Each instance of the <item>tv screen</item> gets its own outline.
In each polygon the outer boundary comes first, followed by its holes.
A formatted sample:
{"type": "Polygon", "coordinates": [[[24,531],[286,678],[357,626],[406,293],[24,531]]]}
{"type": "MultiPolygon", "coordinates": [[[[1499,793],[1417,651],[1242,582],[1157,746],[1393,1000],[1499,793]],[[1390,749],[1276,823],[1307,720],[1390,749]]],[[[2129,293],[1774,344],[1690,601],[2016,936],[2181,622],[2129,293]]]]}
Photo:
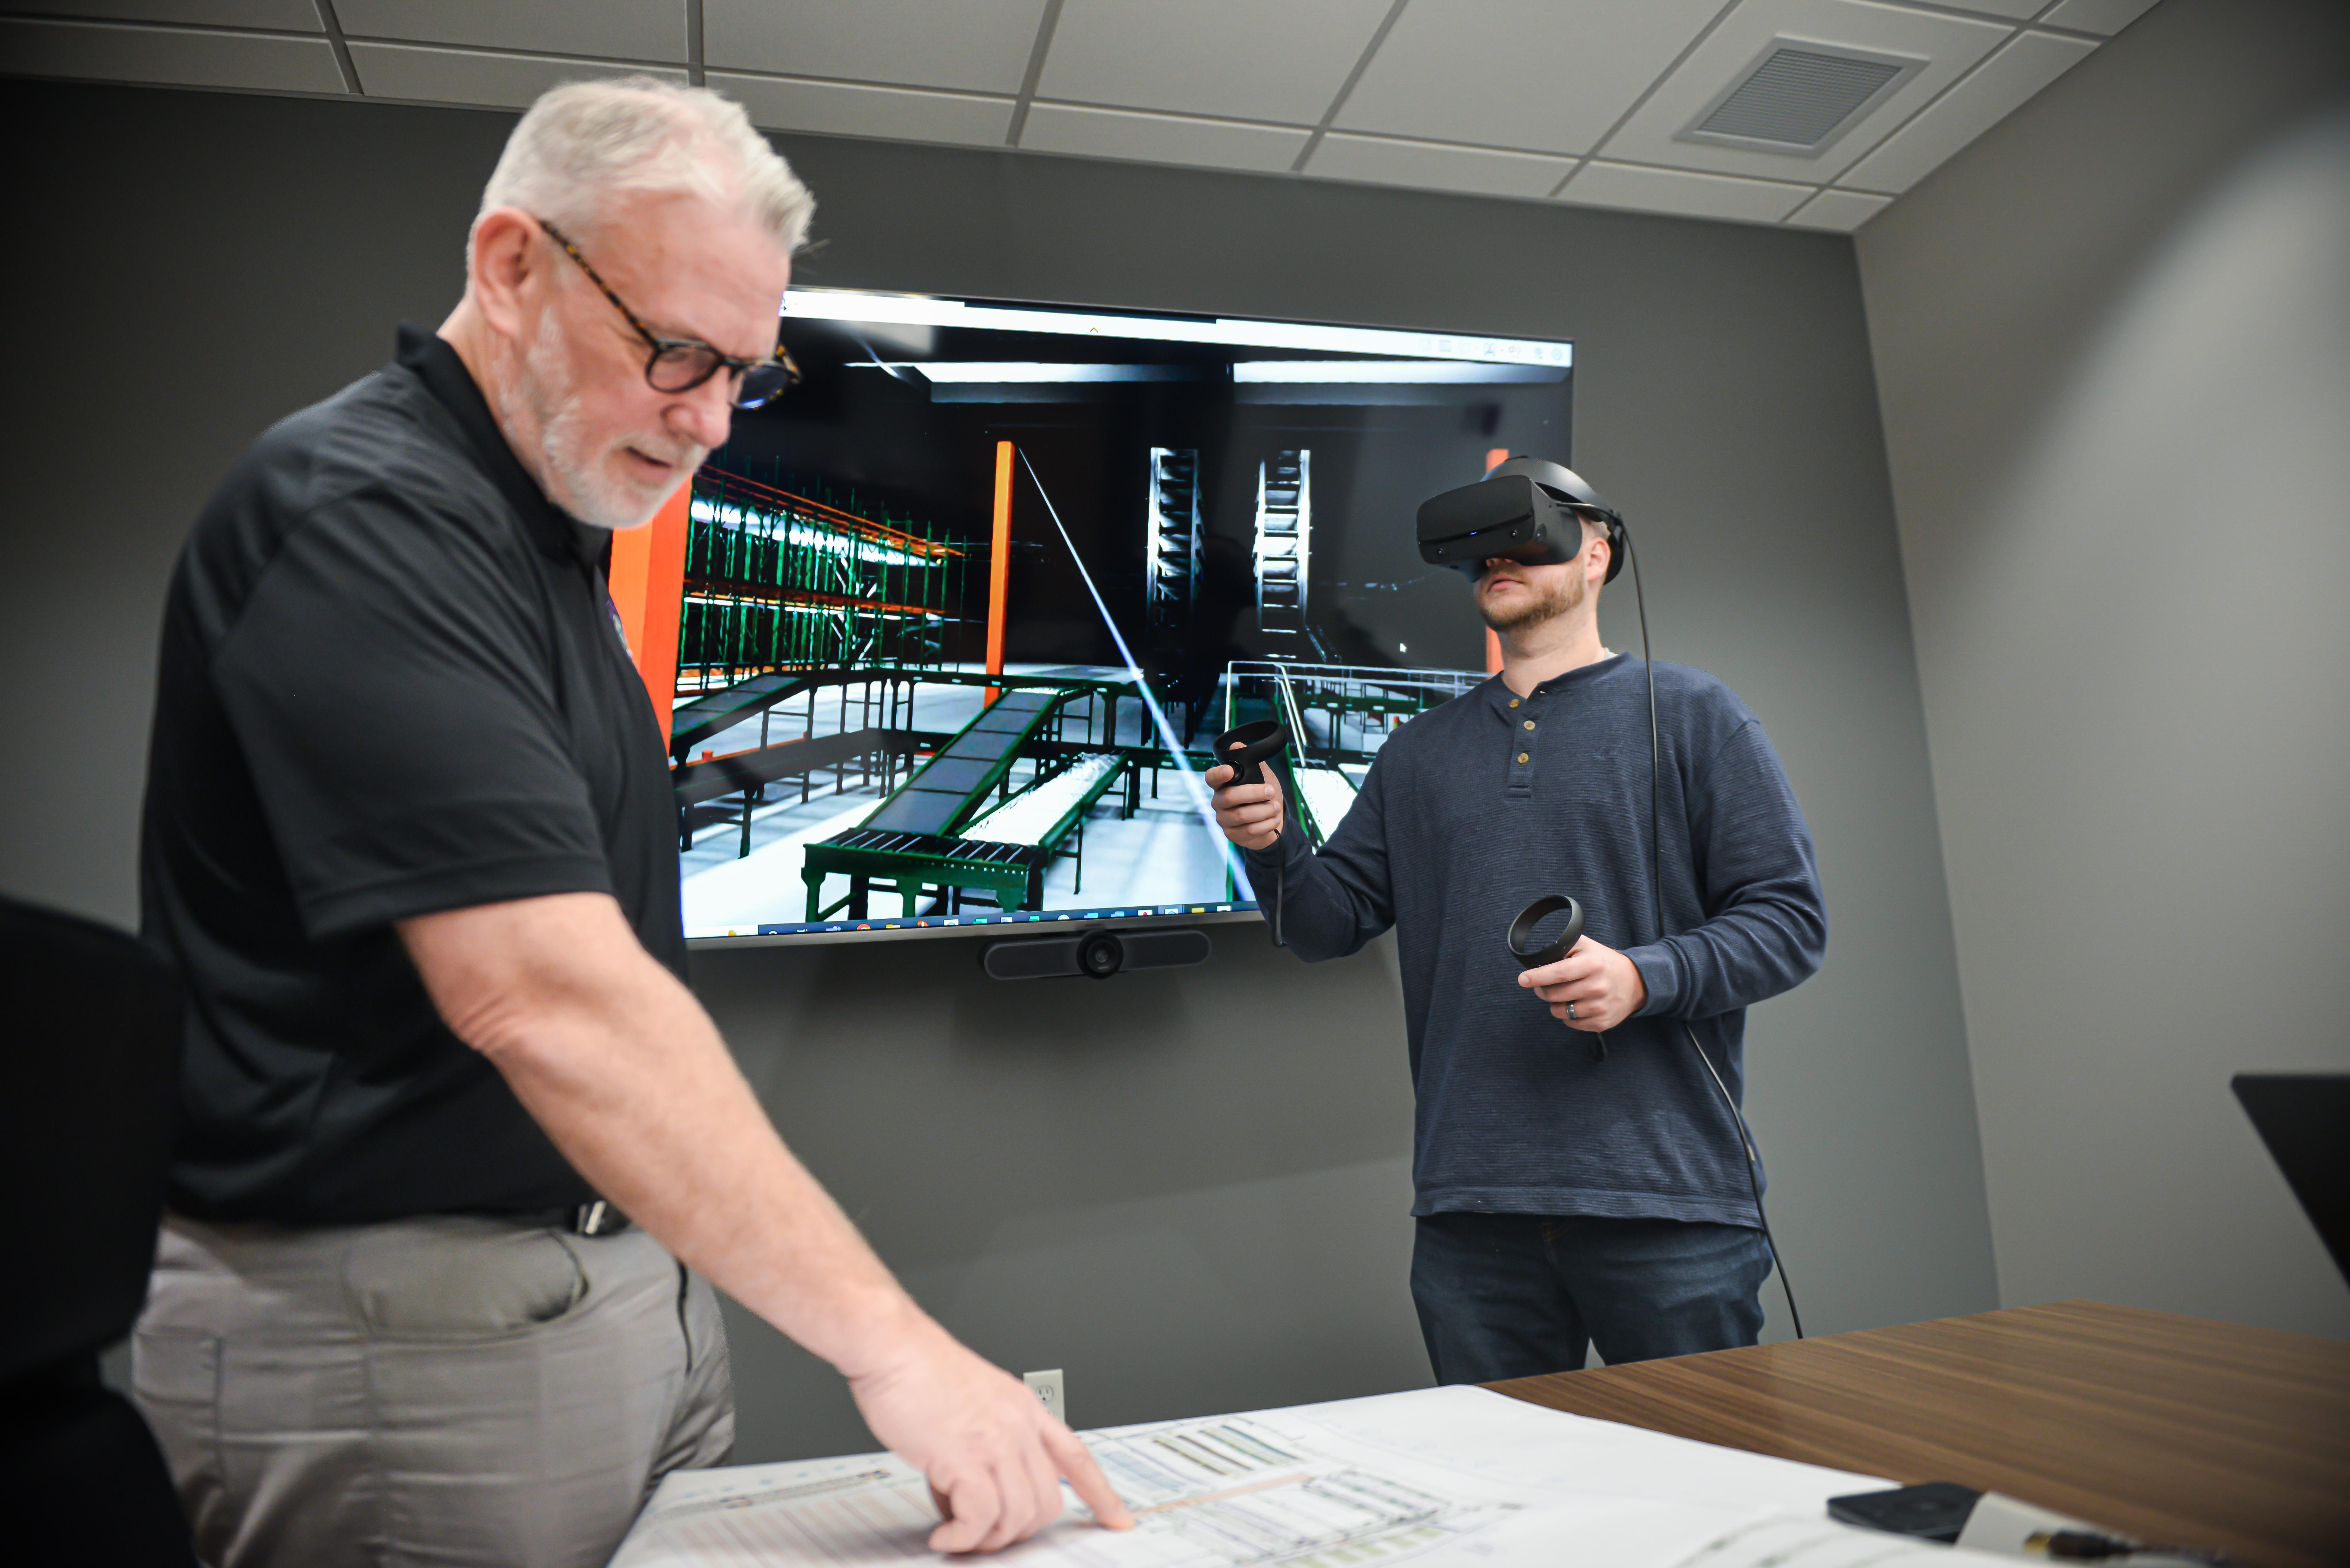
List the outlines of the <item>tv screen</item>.
{"type": "Polygon", "coordinates": [[[1379,746],[1402,722],[1486,679],[1486,639],[1462,575],[1419,560],[1413,522],[1419,503],[1518,452],[1570,461],[1570,344],[1272,321],[1119,313],[986,301],[794,288],[785,301],[781,332],[803,380],[767,409],[741,413],[669,524],[683,534],[671,726],[688,936],[699,945],[787,942],[1258,919],[1258,905],[1209,811],[1203,779],[1218,732],[1262,717],[1288,724],[1293,809],[1317,843],[1337,826],[1379,746]]]}

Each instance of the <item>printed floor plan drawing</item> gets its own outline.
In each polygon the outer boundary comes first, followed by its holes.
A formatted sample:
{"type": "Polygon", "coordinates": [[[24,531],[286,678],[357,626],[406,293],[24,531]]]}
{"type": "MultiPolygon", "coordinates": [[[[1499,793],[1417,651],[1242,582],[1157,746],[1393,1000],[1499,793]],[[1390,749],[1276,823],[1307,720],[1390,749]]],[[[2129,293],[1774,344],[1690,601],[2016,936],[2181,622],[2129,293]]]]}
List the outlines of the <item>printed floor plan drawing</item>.
{"type": "MultiPolygon", "coordinates": [[[[1082,1435],[1109,1480],[1139,1518],[1133,1532],[1099,1531],[1081,1509],[1001,1558],[1034,1568],[1336,1568],[1472,1560],[1484,1568],[1606,1564],[1636,1568],[1962,1568],[1972,1554],[1844,1526],[1825,1518],[1825,1498],[1884,1482],[1551,1412],[1476,1388],[1439,1388],[1284,1410],[1116,1428],[1082,1435]]],[[[674,1474],[663,1481],[611,1568],[905,1568],[936,1560],[925,1542],[939,1519],[922,1476],[888,1454],[674,1474]]]]}

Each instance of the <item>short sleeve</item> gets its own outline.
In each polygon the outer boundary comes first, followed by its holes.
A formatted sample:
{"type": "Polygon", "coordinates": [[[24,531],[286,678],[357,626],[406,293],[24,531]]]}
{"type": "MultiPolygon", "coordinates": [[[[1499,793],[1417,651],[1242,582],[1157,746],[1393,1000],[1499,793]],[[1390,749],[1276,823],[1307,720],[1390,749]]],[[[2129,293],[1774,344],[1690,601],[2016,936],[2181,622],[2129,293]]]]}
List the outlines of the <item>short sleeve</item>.
{"type": "Polygon", "coordinates": [[[437,910],[562,892],[614,890],[588,783],[565,742],[550,669],[546,572],[512,524],[378,493],[344,499],[300,521],[271,563],[213,659],[212,682],[245,758],[307,936],[324,941],[437,910]]]}

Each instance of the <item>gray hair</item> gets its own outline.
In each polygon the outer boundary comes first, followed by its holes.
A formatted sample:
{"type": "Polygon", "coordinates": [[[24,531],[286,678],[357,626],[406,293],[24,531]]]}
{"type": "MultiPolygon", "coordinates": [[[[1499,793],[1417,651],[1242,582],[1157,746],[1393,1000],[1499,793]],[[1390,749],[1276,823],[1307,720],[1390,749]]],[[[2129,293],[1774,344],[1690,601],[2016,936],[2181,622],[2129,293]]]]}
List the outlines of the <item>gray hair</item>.
{"type": "Polygon", "coordinates": [[[613,198],[629,192],[688,192],[740,208],[789,253],[800,247],[815,208],[814,196],[752,125],[741,106],[715,92],[639,75],[561,84],[539,97],[515,129],[483,193],[481,211],[511,206],[579,234],[595,232],[613,198]]]}

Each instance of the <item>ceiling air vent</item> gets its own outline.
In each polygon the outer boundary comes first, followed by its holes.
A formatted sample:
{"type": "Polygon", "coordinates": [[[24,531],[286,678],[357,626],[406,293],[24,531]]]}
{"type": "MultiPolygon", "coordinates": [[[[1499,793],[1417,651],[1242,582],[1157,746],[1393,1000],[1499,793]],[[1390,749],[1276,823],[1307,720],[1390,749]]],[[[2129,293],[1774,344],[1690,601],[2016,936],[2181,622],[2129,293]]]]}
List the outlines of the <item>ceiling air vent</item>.
{"type": "Polygon", "coordinates": [[[1680,133],[1679,139],[1796,156],[1815,156],[1928,62],[1918,58],[1880,54],[1807,41],[1778,38],[1680,133]]]}

